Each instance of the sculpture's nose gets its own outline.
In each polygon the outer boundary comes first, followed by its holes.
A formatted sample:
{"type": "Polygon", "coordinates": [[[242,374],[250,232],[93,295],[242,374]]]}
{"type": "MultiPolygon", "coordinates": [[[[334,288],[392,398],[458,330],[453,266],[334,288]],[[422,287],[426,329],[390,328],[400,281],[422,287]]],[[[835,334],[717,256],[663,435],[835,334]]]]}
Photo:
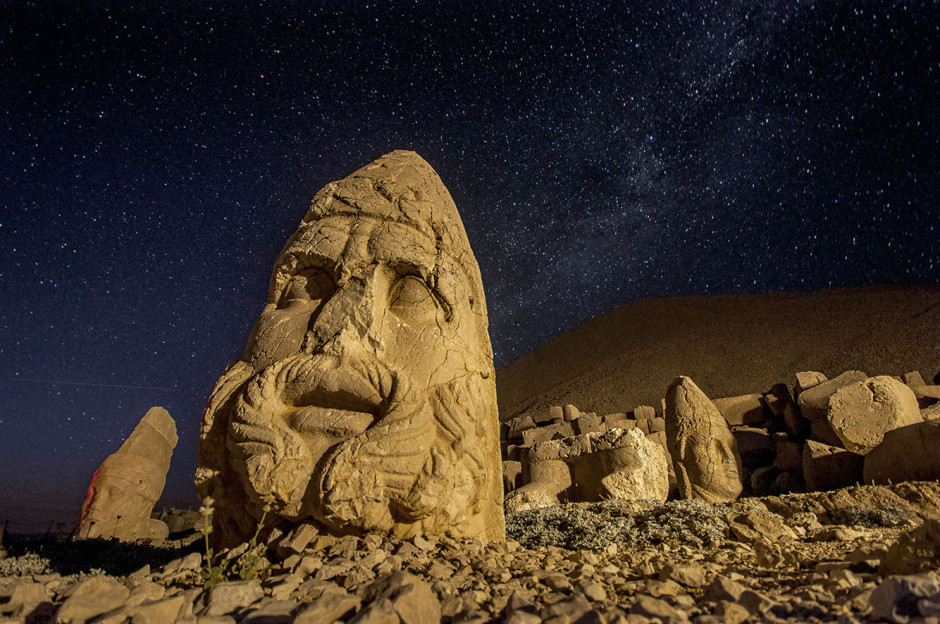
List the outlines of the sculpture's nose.
{"type": "Polygon", "coordinates": [[[310,328],[304,348],[309,352],[317,351],[337,355],[349,355],[350,348],[363,349],[377,353],[385,349],[380,328],[386,307],[384,295],[387,279],[377,265],[371,265],[352,274],[339,275],[334,295],[323,306],[310,328]]]}

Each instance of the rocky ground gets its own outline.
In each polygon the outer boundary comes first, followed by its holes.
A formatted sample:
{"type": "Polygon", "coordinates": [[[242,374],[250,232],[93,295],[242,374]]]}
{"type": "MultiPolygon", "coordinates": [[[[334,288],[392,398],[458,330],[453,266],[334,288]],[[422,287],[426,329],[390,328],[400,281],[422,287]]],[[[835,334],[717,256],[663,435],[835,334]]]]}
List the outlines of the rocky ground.
{"type": "Polygon", "coordinates": [[[940,483],[926,482],[849,488],[833,492],[744,499],[731,504],[608,502],[536,509],[507,517],[508,541],[498,544],[417,538],[401,542],[372,537],[336,539],[305,525],[286,535],[275,532],[266,545],[244,546],[215,556],[213,575],[205,570],[202,534],[159,547],[95,540],[80,542],[14,542],[7,545],[9,556],[0,562],[0,622],[105,622],[296,623],[551,622],[776,622],[857,621],[940,622],[940,483]]]}

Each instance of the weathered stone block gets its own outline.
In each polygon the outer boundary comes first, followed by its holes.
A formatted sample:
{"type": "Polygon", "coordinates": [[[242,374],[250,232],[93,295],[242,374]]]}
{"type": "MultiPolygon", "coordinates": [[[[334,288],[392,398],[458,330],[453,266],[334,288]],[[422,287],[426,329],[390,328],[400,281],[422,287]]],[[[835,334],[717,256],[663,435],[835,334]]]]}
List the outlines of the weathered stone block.
{"type": "Polygon", "coordinates": [[[508,493],[522,486],[522,464],[518,461],[502,461],[503,475],[504,493],[508,493]]]}
{"type": "Polygon", "coordinates": [[[903,375],[903,379],[904,383],[911,387],[923,386],[927,384],[919,371],[911,371],[903,375]]]}
{"type": "Polygon", "coordinates": [[[907,385],[888,376],[878,376],[842,387],[830,397],[829,404],[828,421],[847,450],[864,455],[880,443],[886,432],[903,426],[923,422],[914,393],[907,385]]]}
{"type": "Polygon", "coordinates": [[[829,445],[841,448],[844,448],[844,444],[827,419],[819,419],[811,422],[811,439],[829,445]]]}
{"type": "Polygon", "coordinates": [[[568,501],[584,502],[612,498],[627,500],[646,499],[665,500],[669,489],[667,454],[658,443],[645,438],[636,428],[628,430],[616,429],[600,433],[592,433],[537,444],[530,449],[523,464],[525,484],[507,496],[507,510],[516,511],[568,501]]]}
{"type": "Polygon", "coordinates": [[[651,421],[657,417],[657,415],[655,408],[643,405],[635,407],[632,413],[634,419],[638,421],[641,420],[646,420],[651,421]]]}
{"type": "Polygon", "coordinates": [[[506,440],[521,440],[524,432],[537,426],[530,414],[523,414],[510,420],[505,423],[508,427],[508,431],[506,435],[506,440]]]}
{"type": "Polygon", "coordinates": [[[819,383],[799,393],[798,403],[803,417],[811,421],[822,419],[827,416],[829,398],[841,387],[867,379],[868,375],[860,371],[847,371],[833,379],[819,383]]]}
{"type": "Polygon", "coordinates": [[[587,416],[583,415],[574,421],[575,430],[577,434],[585,434],[595,432],[601,432],[606,430],[603,420],[603,418],[595,416],[587,416]]]}
{"type": "Polygon", "coordinates": [[[783,418],[786,432],[793,438],[803,440],[807,438],[811,435],[811,423],[803,417],[797,404],[790,403],[785,406],[783,418]]]}
{"type": "Polygon", "coordinates": [[[786,406],[794,402],[787,385],[782,383],[778,383],[773,385],[769,393],[763,395],[764,402],[774,417],[781,417],[785,415],[786,406]]]}
{"type": "Polygon", "coordinates": [[[783,440],[775,440],[775,452],[774,465],[783,470],[798,470],[802,468],[802,452],[801,445],[796,442],[785,439],[783,440]]]}
{"type": "Polygon", "coordinates": [[[796,381],[794,387],[793,396],[797,401],[801,393],[806,390],[827,381],[827,377],[823,373],[814,371],[804,371],[795,374],[796,381]]]}
{"type": "Polygon", "coordinates": [[[604,427],[608,430],[613,428],[628,429],[634,428],[638,422],[621,413],[606,415],[603,419],[604,427]]]}
{"type": "Polygon", "coordinates": [[[752,469],[770,465],[774,462],[775,450],[775,445],[768,431],[764,429],[748,427],[738,427],[731,430],[737,442],[737,449],[743,465],[752,469]]]}
{"type": "Polygon", "coordinates": [[[574,429],[571,422],[562,422],[527,430],[523,432],[523,441],[524,445],[529,446],[550,440],[561,438],[570,437],[575,435],[574,429]]]}
{"type": "Polygon", "coordinates": [[[924,421],[940,419],[940,402],[921,409],[921,415],[924,421]]]}
{"type": "Polygon", "coordinates": [[[807,491],[826,491],[849,486],[861,482],[864,457],[846,450],[828,445],[813,440],[809,440],[804,444],[802,461],[804,478],[807,491]]]}
{"type": "Polygon", "coordinates": [[[931,420],[906,426],[887,432],[881,443],[869,452],[864,459],[864,482],[879,484],[896,483],[901,481],[914,480],[923,481],[940,479],[940,420],[931,420]]]}

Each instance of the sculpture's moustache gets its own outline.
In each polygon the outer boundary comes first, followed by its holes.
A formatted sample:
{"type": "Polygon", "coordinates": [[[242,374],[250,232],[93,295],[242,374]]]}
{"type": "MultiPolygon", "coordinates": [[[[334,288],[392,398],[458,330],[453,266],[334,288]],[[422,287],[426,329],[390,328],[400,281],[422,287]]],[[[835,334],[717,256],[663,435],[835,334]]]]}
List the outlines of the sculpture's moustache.
{"type": "MultiPolygon", "coordinates": [[[[229,425],[229,446],[234,456],[245,468],[251,497],[257,500],[273,496],[275,510],[282,516],[295,519],[312,513],[322,521],[329,521],[330,493],[342,486],[330,469],[339,462],[347,467],[351,458],[367,465],[374,446],[372,440],[402,439],[395,457],[383,457],[382,461],[395,460],[399,468],[407,468],[411,475],[398,476],[398,487],[393,483],[376,483],[371,493],[377,500],[364,504],[388,506],[389,489],[408,491],[423,464],[434,434],[427,402],[419,399],[406,374],[378,360],[300,353],[273,364],[254,375],[246,384],[237,398],[229,425]]],[[[360,513],[344,510],[344,522],[353,521],[360,513]]]]}

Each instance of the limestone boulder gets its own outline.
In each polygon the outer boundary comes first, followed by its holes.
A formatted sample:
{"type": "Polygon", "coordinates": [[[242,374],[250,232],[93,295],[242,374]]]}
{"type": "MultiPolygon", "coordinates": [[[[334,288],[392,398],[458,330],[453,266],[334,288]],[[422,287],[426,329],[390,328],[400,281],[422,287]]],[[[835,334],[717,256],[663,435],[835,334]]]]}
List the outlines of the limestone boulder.
{"type": "Polygon", "coordinates": [[[736,499],[742,491],[742,467],[736,441],[727,422],[713,402],[687,377],[679,377],[668,388],[665,399],[665,419],[667,443],[675,470],[679,492],[682,498],[702,500],[709,503],[725,502],[736,499]]]}
{"type": "Polygon", "coordinates": [[[886,433],[881,443],[869,452],[864,459],[864,483],[887,484],[903,481],[924,481],[940,479],[940,455],[937,451],[940,447],[940,420],[931,420],[898,428],[886,433]]]}
{"type": "Polygon", "coordinates": [[[435,170],[413,151],[394,151],[320,191],[275,262],[267,300],[251,332],[244,353],[225,371],[208,401],[200,432],[196,485],[200,497],[215,499],[214,534],[222,546],[239,543],[253,536],[266,504],[270,504],[269,521],[282,525],[315,522],[324,532],[340,534],[375,533],[401,538],[428,535],[504,540],[503,489],[493,361],[482,280],[456,206],[435,170]]]}
{"type": "Polygon", "coordinates": [[[828,421],[847,450],[864,455],[879,444],[887,432],[904,426],[922,422],[918,403],[913,391],[905,384],[889,376],[878,376],[842,387],[831,396],[829,402],[828,421]]]}
{"type": "Polygon", "coordinates": [[[143,417],[119,449],[104,460],[94,475],[82,508],[80,521],[75,533],[75,538],[114,538],[126,541],[166,538],[169,532],[166,523],[151,519],[153,507],[162,494],[173,451],[178,441],[175,422],[166,410],[160,407],[152,407],[143,417]]]}

